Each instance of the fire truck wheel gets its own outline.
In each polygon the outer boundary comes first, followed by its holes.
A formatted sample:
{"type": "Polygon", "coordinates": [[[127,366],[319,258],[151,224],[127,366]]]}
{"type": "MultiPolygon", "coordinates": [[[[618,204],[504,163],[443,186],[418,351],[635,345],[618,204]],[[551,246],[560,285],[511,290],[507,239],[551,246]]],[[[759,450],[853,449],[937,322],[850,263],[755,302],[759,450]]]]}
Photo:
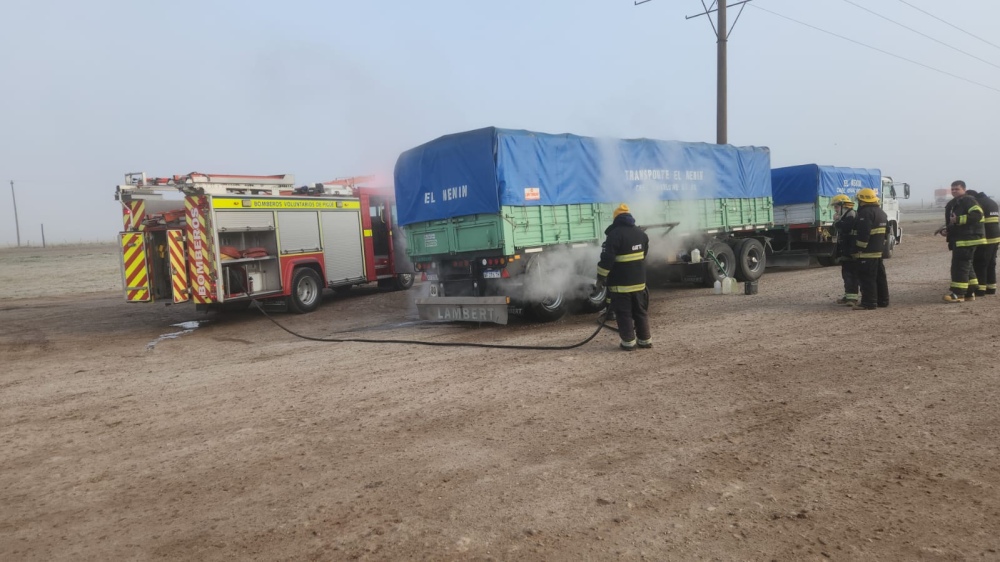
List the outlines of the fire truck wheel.
{"type": "Polygon", "coordinates": [[[322,290],[322,283],[318,274],[312,269],[308,267],[301,267],[295,270],[293,277],[291,294],[288,298],[288,303],[289,307],[293,312],[301,314],[311,312],[317,308],[321,304],[322,290]]]}

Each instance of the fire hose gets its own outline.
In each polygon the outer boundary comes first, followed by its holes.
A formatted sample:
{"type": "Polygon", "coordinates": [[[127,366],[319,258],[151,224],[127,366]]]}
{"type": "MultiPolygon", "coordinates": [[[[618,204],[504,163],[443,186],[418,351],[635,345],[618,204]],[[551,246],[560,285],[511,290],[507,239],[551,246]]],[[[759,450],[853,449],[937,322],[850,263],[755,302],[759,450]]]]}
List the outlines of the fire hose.
{"type": "Polygon", "coordinates": [[[336,343],[369,343],[419,345],[441,347],[465,347],[522,350],[568,350],[583,346],[595,338],[602,329],[618,330],[616,327],[606,324],[607,308],[597,316],[598,327],[591,335],[582,341],[571,345],[555,346],[511,345],[456,342],[433,342],[414,340],[396,340],[357,338],[323,338],[300,334],[284,326],[266,312],[260,302],[255,299],[251,301],[251,307],[256,308],[269,320],[284,331],[296,337],[310,341],[336,343]]]}

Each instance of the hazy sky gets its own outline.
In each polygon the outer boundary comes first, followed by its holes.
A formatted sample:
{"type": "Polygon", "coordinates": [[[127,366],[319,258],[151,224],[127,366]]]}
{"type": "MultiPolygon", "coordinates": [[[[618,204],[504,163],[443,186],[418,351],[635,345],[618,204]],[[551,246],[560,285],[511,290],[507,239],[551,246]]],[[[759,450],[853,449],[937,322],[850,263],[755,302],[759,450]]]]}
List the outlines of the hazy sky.
{"type": "MultiPolygon", "coordinates": [[[[192,172],[260,174],[295,173],[298,185],[369,172],[390,174],[399,152],[444,134],[490,126],[560,133],[715,142],[715,38],[707,19],[684,19],[703,10],[700,0],[654,0],[636,7],[631,0],[379,0],[226,1],[204,0],[3,0],[0,8],[0,245],[14,244],[16,236],[9,180],[14,180],[22,243],[40,244],[43,223],[48,243],[113,240],[122,225],[113,189],[127,171],[162,176],[192,172]]],[[[729,143],[770,147],[773,166],[809,163],[876,168],[912,185],[917,201],[956,178],[1000,197],[994,165],[1000,145],[992,133],[1000,124],[1000,48],[978,40],[914,9],[910,3],[972,34],[999,44],[1000,3],[995,0],[854,0],[858,4],[987,62],[902,28],[842,0],[753,0],[734,26],[729,45],[729,143]],[[778,17],[765,9],[955,75],[949,76],[778,17]]]]}

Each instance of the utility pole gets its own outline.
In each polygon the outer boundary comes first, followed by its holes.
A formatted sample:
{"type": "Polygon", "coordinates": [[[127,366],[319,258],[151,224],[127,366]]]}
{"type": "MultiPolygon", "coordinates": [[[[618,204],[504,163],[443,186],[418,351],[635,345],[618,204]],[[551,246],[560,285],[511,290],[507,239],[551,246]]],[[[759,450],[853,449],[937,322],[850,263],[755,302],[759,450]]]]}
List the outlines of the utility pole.
{"type": "MultiPolygon", "coordinates": [[[[726,0],[713,0],[712,5],[706,5],[705,0],[701,0],[705,12],[691,16],[686,16],[686,19],[707,16],[717,38],[717,144],[728,144],[728,117],[727,50],[728,36],[732,29],[727,20],[727,8],[739,5],[740,9],[734,21],[733,27],[739,18],[746,3],[753,0],[741,0],[727,5],[726,0]],[[712,22],[710,14],[717,11],[717,22],[712,22]]],[[[634,0],[634,5],[644,4],[652,0],[634,0]]]]}
{"type": "Polygon", "coordinates": [[[727,0],[722,0],[718,2],[717,27],[717,144],[727,144],[728,114],[727,75],[727,45],[728,37],[726,17],[727,13],[727,0]]]}
{"type": "Polygon", "coordinates": [[[14,180],[10,180],[11,189],[12,193],[13,206],[15,218],[15,223],[17,234],[17,246],[20,247],[20,242],[19,225],[16,206],[16,199],[14,189],[14,180]]]}

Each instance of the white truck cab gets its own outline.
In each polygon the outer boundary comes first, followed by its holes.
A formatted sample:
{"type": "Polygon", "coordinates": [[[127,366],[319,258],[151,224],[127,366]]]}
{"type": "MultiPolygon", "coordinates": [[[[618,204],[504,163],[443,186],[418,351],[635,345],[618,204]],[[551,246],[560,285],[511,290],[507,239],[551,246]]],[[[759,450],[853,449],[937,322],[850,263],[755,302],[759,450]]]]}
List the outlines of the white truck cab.
{"type": "Polygon", "coordinates": [[[887,232],[887,238],[883,254],[883,258],[891,258],[895,245],[901,242],[902,235],[900,215],[900,200],[910,198],[910,187],[908,183],[896,182],[889,176],[882,176],[881,197],[881,207],[888,217],[887,232]]]}

